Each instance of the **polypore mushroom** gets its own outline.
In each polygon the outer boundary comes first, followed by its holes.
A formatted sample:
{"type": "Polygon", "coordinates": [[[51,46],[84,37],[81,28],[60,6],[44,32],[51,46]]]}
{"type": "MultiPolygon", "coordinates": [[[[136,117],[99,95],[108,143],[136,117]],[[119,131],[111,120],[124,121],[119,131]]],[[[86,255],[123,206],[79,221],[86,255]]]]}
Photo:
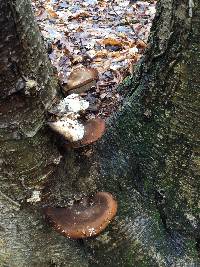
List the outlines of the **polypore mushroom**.
{"type": "Polygon", "coordinates": [[[63,137],[71,142],[76,142],[82,139],[83,139],[85,132],[84,126],[75,119],[72,119],[68,117],[65,117],[53,122],[48,122],[48,124],[51,128],[53,130],[63,136],[63,137]]]}
{"type": "Polygon", "coordinates": [[[53,130],[61,135],[67,140],[71,142],[72,147],[76,148],[90,144],[98,140],[103,134],[105,130],[105,124],[104,120],[100,119],[101,118],[92,119],[87,122],[84,124],[80,123],[74,115],[72,113],[71,118],[67,116],[62,118],[59,120],[53,122],[49,122],[48,124],[53,130]]]}
{"type": "Polygon", "coordinates": [[[74,203],[71,207],[48,207],[44,208],[45,217],[50,223],[56,231],[65,236],[74,239],[85,238],[97,235],[103,231],[107,226],[116,214],[117,210],[117,202],[110,193],[104,192],[100,192],[92,197],[86,197],[82,198],[79,202],[74,203]]]}
{"type": "Polygon", "coordinates": [[[96,141],[100,138],[101,138],[105,131],[105,121],[99,118],[94,118],[96,119],[92,119],[86,122],[84,126],[84,135],[82,139],[77,142],[72,143],[72,145],[75,149],[76,148],[90,144],[96,141]]]}
{"type": "Polygon", "coordinates": [[[98,73],[96,69],[92,68],[88,68],[82,67],[83,68],[79,68],[72,71],[68,78],[67,84],[64,87],[64,91],[70,94],[73,93],[82,93],[88,90],[93,86],[96,84],[96,80],[98,79],[98,73]]]}
{"type": "Polygon", "coordinates": [[[77,94],[71,94],[63,99],[55,106],[50,109],[49,112],[58,116],[64,115],[70,112],[76,113],[84,111],[89,107],[89,102],[83,99],[77,94]]]}

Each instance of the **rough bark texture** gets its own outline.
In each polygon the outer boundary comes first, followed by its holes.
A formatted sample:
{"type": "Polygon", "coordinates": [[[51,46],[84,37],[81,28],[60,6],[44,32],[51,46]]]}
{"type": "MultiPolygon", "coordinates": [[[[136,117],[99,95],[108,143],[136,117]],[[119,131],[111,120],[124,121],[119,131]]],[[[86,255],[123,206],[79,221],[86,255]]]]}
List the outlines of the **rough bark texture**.
{"type": "Polygon", "coordinates": [[[197,56],[200,48],[197,43],[199,27],[198,16],[200,9],[200,4],[196,1],[193,7],[191,1],[169,1],[159,1],[149,43],[150,47],[145,57],[131,81],[130,93],[124,105],[110,122],[108,131],[101,142],[92,150],[80,150],[72,156],[72,152],[68,151],[69,160],[66,156],[66,167],[68,180],[54,181],[50,185],[52,196],[48,201],[63,204],[65,197],[68,199],[101,190],[109,191],[116,195],[119,203],[118,215],[110,228],[97,238],[85,241],[85,245],[90,256],[89,261],[89,266],[188,266],[199,265],[197,248],[199,241],[199,168],[198,164],[199,150],[199,141],[198,136],[199,128],[199,101],[198,96],[199,83],[198,79],[199,66],[197,56]]]}
{"type": "MultiPolygon", "coordinates": [[[[140,242],[147,255],[156,262],[143,259],[141,263],[135,263],[133,259],[129,264],[145,266],[172,266],[190,266],[194,260],[198,266],[198,259],[195,260],[195,243],[199,241],[199,209],[200,177],[199,154],[200,150],[199,143],[199,88],[200,84],[199,77],[199,56],[200,47],[198,43],[199,35],[199,19],[200,5],[198,1],[194,1],[194,7],[192,1],[159,1],[157,9],[157,14],[153,24],[150,40],[150,47],[132,83],[134,85],[122,110],[111,123],[112,131],[108,133],[100,147],[101,158],[100,163],[101,175],[100,180],[107,190],[116,192],[117,197],[121,196],[122,210],[119,211],[119,220],[118,225],[120,230],[126,232],[133,244],[140,242]],[[132,191],[133,187],[138,191],[140,198],[136,198],[137,194],[132,191]],[[125,223],[121,221],[125,212],[125,223]],[[123,207],[128,202],[128,208],[123,207]],[[139,203],[143,204],[139,210],[139,203]],[[137,211],[142,210],[137,216],[137,211]],[[120,188],[124,192],[120,194],[120,188]],[[127,199],[129,194],[131,199],[127,199]]],[[[128,259],[125,254],[124,259],[128,259]]],[[[111,257],[110,262],[114,261],[111,257]]]]}
{"type": "Polygon", "coordinates": [[[97,186],[98,190],[107,190],[116,194],[119,204],[118,216],[112,228],[95,240],[85,242],[92,251],[95,260],[91,260],[91,266],[189,266],[195,263],[199,264],[196,247],[199,239],[199,139],[199,69],[198,57],[200,46],[198,45],[200,4],[196,0],[193,6],[191,1],[159,1],[157,9],[157,14],[152,29],[150,41],[150,47],[132,82],[133,87],[122,109],[110,123],[110,130],[98,146],[94,162],[98,162],[98,167],[94,163],[90,165],[90,176],[78,177],[83,191],[93,190],[97,186]],[[95,185],[90,182],[95,180],[95,185]]]}
{"type": "Polygon", "coordinates": [[[1,116],[0,139],[1,175],[1,189],[4,192],[8,191],[9,195],[14,195],[16,199],[22,199],[25,194],[22,185],[29,187],[35,183],[39,175],[42,180],[50,171],[51,167],[58,160],[58,154],[53,146],[49,144],[49,138],[40,130],[44,123],[48,106],[53,103],[52,101],[56,94],[56,89],[57,85],[40,35],[35,23],[31,10],[30,3],[26,1],[0,1],[0,40],[1,46],[0,55],[1,59],[0,66],[1,71],[0,76],[1,92],[0,108],[1,116]]]}
{"type": "MultiPolygon", "coordinates": [[[[62,151],[64,158],[57,173],[50,177],[44,186],[42,202],[37,205],[28,205],[24,196],[26,191],[21,189],[20,194],[24,204],[20,206],[5,195],[15,194],[13,200],[18,200],[18,186],[13,184],[18,182],[22,177],[13,174],[8,177],[4,174],[4,187],[0,202],[3,208],[0,233],[3,240],[0,244],[0,263],[4,266],[92,266],[127,266],[199,266],[197,248],[199,244],[199,187],[200,183],[199,174],[200,169],[199,158],[199,98],[198,90],[200,85],[199,76],[200,67],[199,58],[200,46],[198,42],[200,31],[199,19],[200,11],[200,4],[198,0],[193,1],[179,0],[163,0],[158,3],[157,14],[153,24],[151,35],[149,42],[150,46],[145,57],[131,81],[130,92],[123,107],[119,111],[109,122],[109,129],[103,139],[95,146],[74,151],[62,151]],[[109,191],[114,194],[118,200],[119,208],[117,216],[112,224],[99,236],[80,243],[69,240],[56,234],[42,219],[42,213],[39,208],[44,204],[59,205],[65,205],[66,201],[101,190],[109,191]]],[[[22,179],[28,179],[32,185],[33,179],[29,178],[31,172],[27,170],[22,179]]],[[[35,136],[30,139],[23,138],[24,147],[29,140],[34,140],[35,136]]],[[[12,144],[13,149],[18,142],[12,144]]],[[[47,148],[44,153],[50,153],[47,148]]],[[[28,161],[27,166],[31,166],[28,161]]]]}
{"type": "Polygon", "coordinates": [[[18,267],[25,266],[55,266],[57,261],[62,261],[68,263],[61,266],[85,266],[84,260],[73,243],[53,233],[45,232],[42,225],[42,216],[40,210],[27,203],[27,198],[29,198],[34,190],[41,190],[44,183],[54,170],[60,159],[60,155],[48,136],[44,126],[47,113],[47,109],[51,104],[56,95],[57,85],[42,39],[32,13],[30,2],[26,0],[0,0],[0,82],[1,86],[0,93],[0,168],[1,172],[0,177],[0,266],[18,267]]]}

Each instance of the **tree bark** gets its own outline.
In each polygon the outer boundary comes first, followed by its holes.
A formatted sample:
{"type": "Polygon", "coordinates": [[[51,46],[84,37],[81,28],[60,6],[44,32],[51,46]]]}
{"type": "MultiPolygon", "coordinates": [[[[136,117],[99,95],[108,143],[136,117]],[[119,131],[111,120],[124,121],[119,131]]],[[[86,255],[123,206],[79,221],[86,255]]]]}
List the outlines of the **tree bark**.
{"type": "MultiPolygon", "coordinates": [[[[3,174],[2,183],[1,204],[4,209],[1,220],[2,234],[4,245],[0,250],[4,265],[13,266],[121,266],[196,266],[200,265],[197,249],[199,242],[199,187],[200,183],[199,174],[200,167],[199,162],[199,96],[198,91],[200,83],[198,74],[200,70],[199,58],[200,46],[198,42],[200,30],[199,20],[200,10],[200,5],[198,1],[164,0],[158,2],[156,16],[154,20],[149,41],[149,48],[144,58],[131,79],[130,92],[124,104],[109,122],[107,132],[103,138],[97,145],[77,150],[62,150],[63,160],[54,174],[48,177],[48,181],[44,184],[47,177],[40,182],[38,170],[44,170],[47,164],[41,165],[32,177],[31,169],[35,170],[29,162],[24,160],[27,172],[23,175],[18,170],[9,175],[3,174]],[[43,204],[54,205],[64,205],[69,200],[91,194],[97,191],[109,191],[117,197],[119,207],[117,216],[111,225],[99,236],[80,243],[69,240],[56,234],[42,219],[40,208],[43,204]],[[26,204],[27,194],[23,187],[17,186],[22,176],[32,190],[37,186],[44,187],[42,201],[37,205],[26,204]],[[39,242],[45,243],[45,248],[41,248],[39,242]]],[[[47,145],[49,139],[45,131],[38,131],[31,138],[26,135],[15,141],[13,137],[9,139],[8,143],[14,150],[19,141],[19,149],[35,139],[38,134],[38,142],[44,138],[47,145]]],[[[52,147],[51,143],[44,153],[48,154],[47,158],[56,158],[55,151],[51,151],[52,147]]],[[[3,168],[7,173],[12,165],[8,160],[7,169],[3,168]]],[[[12,166],[21,166],[22,162],[17,164],[15,160],[12,166]]],[[[21,122],[25,121],[23,116],[19,116],[21,122]]],[[[30,151],[30,160],[34,150],[30,151]]],[[[9,120],[5,116],[5,122],[9,120]]],[[[41,76],[38,72],[36,77],[41,76]]]]}
{"type": "Polygon", "coordinates": [[[150,47],[133,78],[131,91],[121,111],[111,120],[107,134],[97,148],[94,162],[98,162],[98,168],[91,164],[90,175],[81,181],[85,188],[95,188],[90,186],[93,176],[99,190],[105,190],[115,193],[119,202],[118,217],[113,226],[114,230],[108,230],[105,244],[102,235],[98,240],[86,241],[87,245],[94,250],[98,263],[92,262],[92,266],[114,265],[121,266],[168,266],[188,266],[199,263],[196,247],[199,247],[199,194],[200,190],[199,167],[199,93],[199,63],[197,57],[200,47],[198,43],[199,31],[199,19],[200,5],[198,1],[159,1],[157,8],[157,12],[153,25],[149,42],[150,47]],[[144,253],[139,253],[141,248],[144,253]],[[118,231],[119,236],[115,237],[118,231]]]}
{"type": "Polygon", "coordinates": [[[45,125],[47,114],[47,110],[54,100],[57,94],[58,87],[56,78],[51,67],[42,39],[32,13],[30,2],[26,0],[10,0],[6,1],[0,0],[0,82],[1,86],[0,97],[0,111],[1,115],[0,122],[0,168],[1,172],[0,177],[0,266],[18,267],[25,266],[55,266],[59,261],[66,262],[61,266],[86,266],[83,254],[77,246],[73,242],[66,240],[62,237],[44,230],[46,227],[43,221],[42,215],[37,206],[27,202],[35,190],[40,190],[44,187],[44,182],[52,175],[61,158],[56,147],[52,142],[45,125]]]}
{"type": "Polygon", "coordinates": [[[51,165],[58,160],[58,153],[49,142],[49,137],[46,136],[41,129],[45,121],[48,106],[52,104],[52,102],[56,95],[57,82],[54,76],[40,35],[32,14],[30,4],[26,1],[1,1],[0,4],[1,49],[0,53],[1,57],[0,67],[1,71],[0,77],[1,89],[1,100],[0,104],[1,120],[0,138],[1,142],[1,162],[3,179],[1,184],[1,188],[4,192],[8,191],[8,195],[14,195],[15,199],[20,199],[24,197],[24,188],[21,186],[20,181],[28,186],[35,183],[36,177],[44,177],[50,170],[51,165]],[[9,189],[7,190],[8,180],[13,180],[13,184],[9,185],[9,189]]]}

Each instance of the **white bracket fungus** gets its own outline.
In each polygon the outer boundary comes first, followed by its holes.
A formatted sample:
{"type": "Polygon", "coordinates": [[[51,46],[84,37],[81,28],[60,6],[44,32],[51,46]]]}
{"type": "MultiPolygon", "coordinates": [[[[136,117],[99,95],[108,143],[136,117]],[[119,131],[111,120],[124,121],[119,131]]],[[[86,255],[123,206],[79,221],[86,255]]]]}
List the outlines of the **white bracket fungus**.
{"type": "Polygon", "coordinates": [[[69,113],[67,112],[72,112],[77,113],[86,110],[89,106],[89,102],[85,100],[84,100],[77,94],[72,94],[68,96],[67,97],[60,101],[58,105],[49,110],[49,112],[58,115],[63,115],[69,113]]]}
{"type": "Polygon", "coordinates": [[[77,94],[71,94],[59,102],[59,104],[50,110],[50,113],[52,113],[58,116],[58,120],[57,121],[49,122],[48,125],[56,132],[60,134],[66,139],[72,142],[76,142],[80,140],[84,137],[84,125],[80,123],[77,119],[79,117],[78,113],[83,111],[87,109],[89,106],[89,102],[84,100],[77,94]]]}
{"type": "Polygon", "coordinates": [[[73,120],[67,117],[64,118],[54,122],[49,122],[48,125],[55,131],[63,136],[63,137],[72,142],[74,142],[78,141],[82,139],[84,135],[84,126],[76,120],[73,120]]]}

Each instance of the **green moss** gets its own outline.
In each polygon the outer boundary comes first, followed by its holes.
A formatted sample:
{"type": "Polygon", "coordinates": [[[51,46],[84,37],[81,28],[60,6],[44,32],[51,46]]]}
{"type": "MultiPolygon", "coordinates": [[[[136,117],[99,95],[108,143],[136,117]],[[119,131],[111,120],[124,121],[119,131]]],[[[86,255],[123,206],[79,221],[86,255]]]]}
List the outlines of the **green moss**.
{"type": "Polygon", "coordinates": [[[158,265],[143,252],[142,252],[140,247],[135,244],[135,246],[131,246],[130,248],[125,255],[124,265],[122,266],[127,267],[131,267],[135,266],[140,267],[157,267],[158,265]]]}
{"type": "Polygon", "coordinates": [[[132,76],[130,76],[132,75],[128,76],[119,84],[117,88],[117,92],[118,92],[123,95],[126,95],[129,90],[130,92],[132,85],[132,76]]]}

